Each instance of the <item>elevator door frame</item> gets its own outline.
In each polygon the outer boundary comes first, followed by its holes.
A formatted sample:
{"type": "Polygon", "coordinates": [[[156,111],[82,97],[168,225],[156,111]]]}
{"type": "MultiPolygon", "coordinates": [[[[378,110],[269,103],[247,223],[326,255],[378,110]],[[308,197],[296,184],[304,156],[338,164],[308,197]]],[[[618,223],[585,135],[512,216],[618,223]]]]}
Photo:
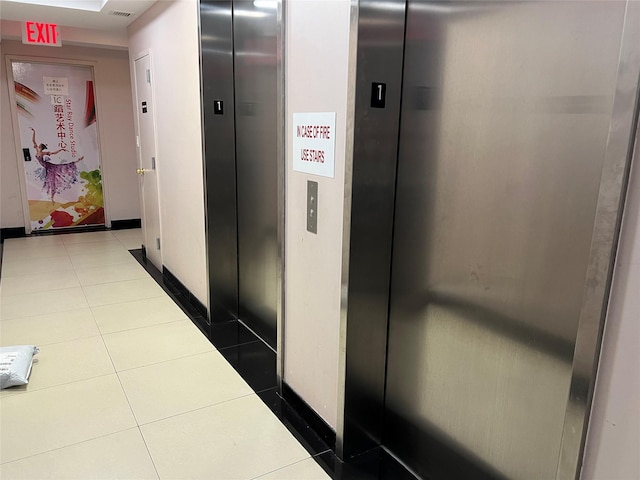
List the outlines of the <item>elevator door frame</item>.
{"type": "MultiPolygon", "coordinates": [[[[386,358],[387,316],[389,290],[384,288],[389,281],[391,246],[393,220],[382,216],[379,220],[387,224],[375,227],[376,235],[357,218],[366,215],[371,202],[365,195],[367,186],[378,185],[387,202],[393,202],[395,179],[388,176],[389,167],[378,168],[381,158],[376,157],[367,144],[373,136],[381,134],[375,128],[378,121],[369,108],[371,82],[387,82],[387,105],[400,101],[397,73],[379,63],[374,49],[367,50],[366,45],[374,46],[377,38],[395,38],[400,27],[404,39],[405,1],[362,0],[352,3],[351,33],[355,39],[350,48],[351,73],[349,98],[354,116],[353,127],[347,134],[353,135],[353,143],[347,155],[345,188],[353,193],[346,201],[343,244],[342,298],[341,305],[341,358],[340,383],[345,388],[341,392],[337,436],[337,453],[344,458],[355,455],[383,442],[382,416],[378,415],[384,407],[385,372],[379,368],[379,357],[386,358]],[[367,250],[382,252],[377,258],[355,248],[363,239],[376,244],[367,250]],[[381,309],[366,298],[385,298],[387,308],[381,309]],[[358,164],[366,162],[374,166],[365,174],[358,164]],[[387,22],[375,22],[381,15],[386,15],[387,22]],[[379,268],[369,268],[376,261],[379,268]]],[[[640,44],[640,25],[632,20],[640,15],[640,4],[627,0],[613,110],[610,123],[584,291],[572,367],[570,394],[567,402],[560,455],[556,478],[577,478],[580,472],[599,353],[619,232],[636,122],[638,118],[638,80],[640,73],[640,54],[635,46],[640,44]]],[[[399,130],[399,117],[388,119],[389,129],[399,130]]],[[[404,47],[395,45],[396,52],[402,59],[404,47]]],[[[392,159],[394,173],[397,158],[392,159]]]]}
{"type": "MultiPolygon", "coordinates": [[[[208,324],[238,319],[241,315],[239,280],[238,212],[236,122],[236,106],[234,46],[233,0],[200,0],[200,40],[203,129],[205,217],[206,233],[207,270],[209,301],[208,324]],[[216,75],[215,82],[208,76],[207,67],[216,75]],[[222,101],[222,111],[217,110],[216,100],[222,101]],[[214,31],[216,35],[209,35],[208,31],[214,31]]],[[[277,119],[276,142],[276,211],[275,306],[276,325],[275,340],[277,362],[276,366],[278,381],[281,385],[283,368],[284,308],[284,217],[285,182],[284,137],[284,25],[285,5],[283,0],[276,0],[276,60],[276,113],[277,119]]]]}

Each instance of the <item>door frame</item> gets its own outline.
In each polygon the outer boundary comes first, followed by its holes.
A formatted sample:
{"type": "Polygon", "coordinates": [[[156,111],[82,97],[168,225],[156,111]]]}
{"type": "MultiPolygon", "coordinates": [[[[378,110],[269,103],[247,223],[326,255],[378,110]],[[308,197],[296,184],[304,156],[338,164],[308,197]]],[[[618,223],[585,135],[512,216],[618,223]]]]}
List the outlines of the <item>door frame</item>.
{"type": "Polygon", "coordinates": [[[640,43],[640,22],[635,21],[640,17],[640,2],[627,0],[618,60],[616,86],[603,165],[586,277],[583,287],[583,292],[571,372],[571,383],[565,414],[556,479],[577,477],[581,472],[600,357],[604,329],[607,318],[615,263],[624,211],[626,194],[636,139],[636,129],[640,105],[640,57],[637,53],[637,47],[640,43]]]}
{"type": "MultiPolygon", "coordinates": [[[[136,68],[136,62],[148,55],[151,80],[152,119],[154,132],[154,147],[156,162],[155,168],[156,182],[156,192],[158,200],[157,209],[159,234],[161,248],[159,249],[160,263],[157,268],[161,269],[163,264],[162,231],[161,203],[162,201],[160,193],[160,167],[158,147],[158,134],[156,108],[157,104],[156,99],[156,91],[153,84],[154,76],[154,66],[152,49],[148,48],[138,53],[131,58],[130,69],[132,81],[133,95],[134,122],[136,139],[136,150],[137,164],[138,168],[143,168],[141,150],[142,142],[140,136],[140,115],[138,109],[138,98],[136,68]]],[[[143,245],[147,243],[145,236],[145,204],[143,186],[142,182],[139,178],[139,198],[141,209],[142,220],[141,225],[143,232],[143,245]]],[[[149,246],[145,245],[145,252],[149,246]]]]}
{"type": "MultiPolygon", "coordinates": [[[[39,57],[20,55],[6,55],[6,61],[7,83],[16,156],[16,162],[20,182],[19,186],[21,194],[23,217],[25,232],[28,236],[32,231],[30,213],[26,188],[26,179],[22,158],[22,150],[16,101],[12,64],[14,62],[49,64],[90,67],[94,90],[96,109],[98,153],[103,191],[105,227],[110,228],[111,224],[110,211],[108,207],[108,191],[106,187],[108,183],[105,173],[103,158],[103,145],[101,140],[104,136],[102,123],[100,116],[102,101],[100,92],[96,80],[98,70],[98,63],[93,61],[56,58],[39,57]]],[[[69,230],[82,229],[87,227],[73,227],[59,230],[69,230]]]]}
{"type": "Polygon", "coordinates": [[[285,271],[286,257],[285,259],[286,195],[287,188],[286,181],[286,172],[287,168],[286,157],[286,114],[285,76],[286,68],[285,60],[286,22],[286,2],[282,0],[277,0],[277,34],[276,38],[277,60],[276,70],[277,94],[277,144],[276,148],[277,156],[277,251],[278,259],[276,267],[276,291],[277,295],[276,304],[276,371],[278,386],[278,390],[282,393],[284,374],[285,319],[286,276],[285,271]]]}

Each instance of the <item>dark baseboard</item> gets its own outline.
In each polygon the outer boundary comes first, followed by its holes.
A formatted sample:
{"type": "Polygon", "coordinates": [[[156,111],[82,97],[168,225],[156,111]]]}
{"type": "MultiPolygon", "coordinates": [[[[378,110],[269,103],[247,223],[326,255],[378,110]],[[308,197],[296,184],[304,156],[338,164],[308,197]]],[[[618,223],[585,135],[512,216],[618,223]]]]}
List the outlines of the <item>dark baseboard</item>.
{"type": "MultiPolygon", "coordinates": [[[[53,235],[63,233],[75,233],[107,230],[106,226],[100,225],[95,226],[91,225],[84,226],[60,229],[55,229],[43,231],[33,231],[32,234],[40,236],[43,235],[53,235]]],[[[111,222],[110,230],[117,230],[141,228],[141,219],[127,219],[125,220],[115,220],[111,222]]],[[[8,228],[0,228],[0,242],[4,241],[4,239],[26,237],[26,232],[25,227],[12,227],[8,228]]]]}
{"type": "Polygon", "coordinates": [[[162,273],[166,280],[175,286],[182,295],[184,295],[188,300],[196,309],[202,317],[207,318],[207,310],[206,306],[201,303],[190,291],[187,287],[182,284],[178,278],[174,275],[164,266],[163,267],[162,273]]]}
{"type": "Polygon", "coordinates": [[[331,449],[335,452],[336,438],[336,433],[298,394],[284,382],[282,384],[282,398],[291,405],[294,409],[309,425],[331,449]]]}
{"type": "Polygon", "coordinates": [[[111,223],[111,230],[117,230],[130,229],[141,228],[141,219],[127,219],[123,220],[113,220],[111,223]]]}
{"type": "Polygon", "coordinates": [[[4,241],[4,239],[13,238],[20,238],[26,236],[25,227],[12,227],[10,228],[0,228],[0,242],[4,241]]]}

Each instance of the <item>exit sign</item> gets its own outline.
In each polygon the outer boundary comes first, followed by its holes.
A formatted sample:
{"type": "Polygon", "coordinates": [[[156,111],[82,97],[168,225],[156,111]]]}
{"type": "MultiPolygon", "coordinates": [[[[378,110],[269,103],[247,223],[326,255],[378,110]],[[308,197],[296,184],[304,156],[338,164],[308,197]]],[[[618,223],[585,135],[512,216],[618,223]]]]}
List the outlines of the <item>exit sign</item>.
{"type": "Polygon", "coordinates": [[[25,44],[39,45],[56,46],[61,46],[61,38],[57,24],[35,22],[31,21],[25,21],[22,33],[22,43],[25,44]]]}

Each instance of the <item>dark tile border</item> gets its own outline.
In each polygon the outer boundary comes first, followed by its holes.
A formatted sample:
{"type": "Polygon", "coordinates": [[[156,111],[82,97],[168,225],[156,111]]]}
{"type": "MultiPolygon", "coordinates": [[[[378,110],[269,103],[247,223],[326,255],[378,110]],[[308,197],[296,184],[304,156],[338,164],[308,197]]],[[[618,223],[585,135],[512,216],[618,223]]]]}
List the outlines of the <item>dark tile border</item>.
{"type": "Polygon", "coordinates": [[[117,230],[130,229],[141,228],[141,219],[133,219],[115,220],[111,221],[111,225],[110,230],[117,230]]]}
{"type": "Polygon", "coordinates": [[[220,323],[211,323],[207,320],[206,309],[178,279],[164,267],[162,273],[147,259],[143,248],[129,251],[203,333],[283,424],[303,446],[326,473],[335,480],[416,480],[416,477],[382,447],[378,447],[343,462],[335,454],[336,433],[290,386],[283,382],[281,394],[277,386],[275,353],[238,319],[220,323]]]}
{"type": "Polygon", "coordinates": [[[285,401],[279,393],[277,386],[271,389],[258,392],[257,394],[267,406],[280,420],[285,426],[312,456],[328,453],[333,453],[331,449],[289,403],[285,401]]]}
{"type": "Polygon", "coordinates": [[[335,451],[336,439],[336,433],[289,385],[284,382],[282,384],[282,396],[315,431],[324,442],[328,445],[331,450],[335,451]]]}
{"type": "Polygon", "coordinates": [[[149,274],[202,331],[208,337],[208,322],[206,309],[199,300],[196,305],[192,302],[195,298],[191,292],[172,274],[164,267],[162,273],[147,259],[144,248],[129,250],[131,254],[149,274]]]}
{"type": "MultiPolygon", "coordinates": [[[[314,460],[318,463],[331,478],[338,480],[420,480],[412,473],[392,455],[382,447],[378,446],[357,456],[351,458],[344,462],[340,461],[332,451],[324,452],[313,456],[314,460]]],[[[472,477],[440,477],[454,480],[465,480],[472,477]]]]}
{"type": "Polygon", "coordinates": [[[335,434],[320,418],[290,387],[286,386],[287,396],[294,404],[281,396],[277,387],[276,364],[276,354],[268,346],[239,320],[210,324],[206,319],[206,309],[172,273],[165,266],[162,273],[145,257],[143,248],[129,251],[151,276],[188,316],[238,373],[250,386],[287,428],[305,447],[311,455],[331,452],[335,445],[335,434]],[[322,435],[317,434],[315,425],[322,425],[322,435]],[[312,424],[306,419],[316,417],[312,424]],[[297,410],[299,406],[305,414],[297,410]]]}
{"type": "Polygon", "coordinates": [[[0,228],[0,244],[5,240],[3,239],[14,238],[20,238],[26,236],[26,232],[24,227],[15,227],[11,228],[0,228]]]}
{"type": "Polygon", "coordinates": [[[276,361],[276,354],[264,343],[256,337],[257,341],[220,349],[219,352],[228,362],[242,377],[252,389],[253,391],[257,393],[277,387],[276,361]]]}
{"type": "MultiPolygon", "coordinates": [[[[127,219],[123,220],[112,220],[110,229],[103,225],[93,226],[87,226],[73,227],[61,229],[41,231],[36,231],[32,232],[32,235],[37,236],[76,233],[99,231],[115,231],[119,230],[141,228],[141,219],[127,219]]],[[[9,238],[21,238],[27,236],[25,227],[9,227],[7,228],[0,228],[0,243],[9,238]]]]}
{"type": "Polygon", "coordinates": [[[163,265],[162,275],[167,279],[169,283],[174,285],[181,294],[187,298],[187,302],[193,306],[199,315],[206,318],[207,316],[207,311],[206,306],[199,301],[185,285],[181,283],[179,279],[174,275],[163,265]]]}

